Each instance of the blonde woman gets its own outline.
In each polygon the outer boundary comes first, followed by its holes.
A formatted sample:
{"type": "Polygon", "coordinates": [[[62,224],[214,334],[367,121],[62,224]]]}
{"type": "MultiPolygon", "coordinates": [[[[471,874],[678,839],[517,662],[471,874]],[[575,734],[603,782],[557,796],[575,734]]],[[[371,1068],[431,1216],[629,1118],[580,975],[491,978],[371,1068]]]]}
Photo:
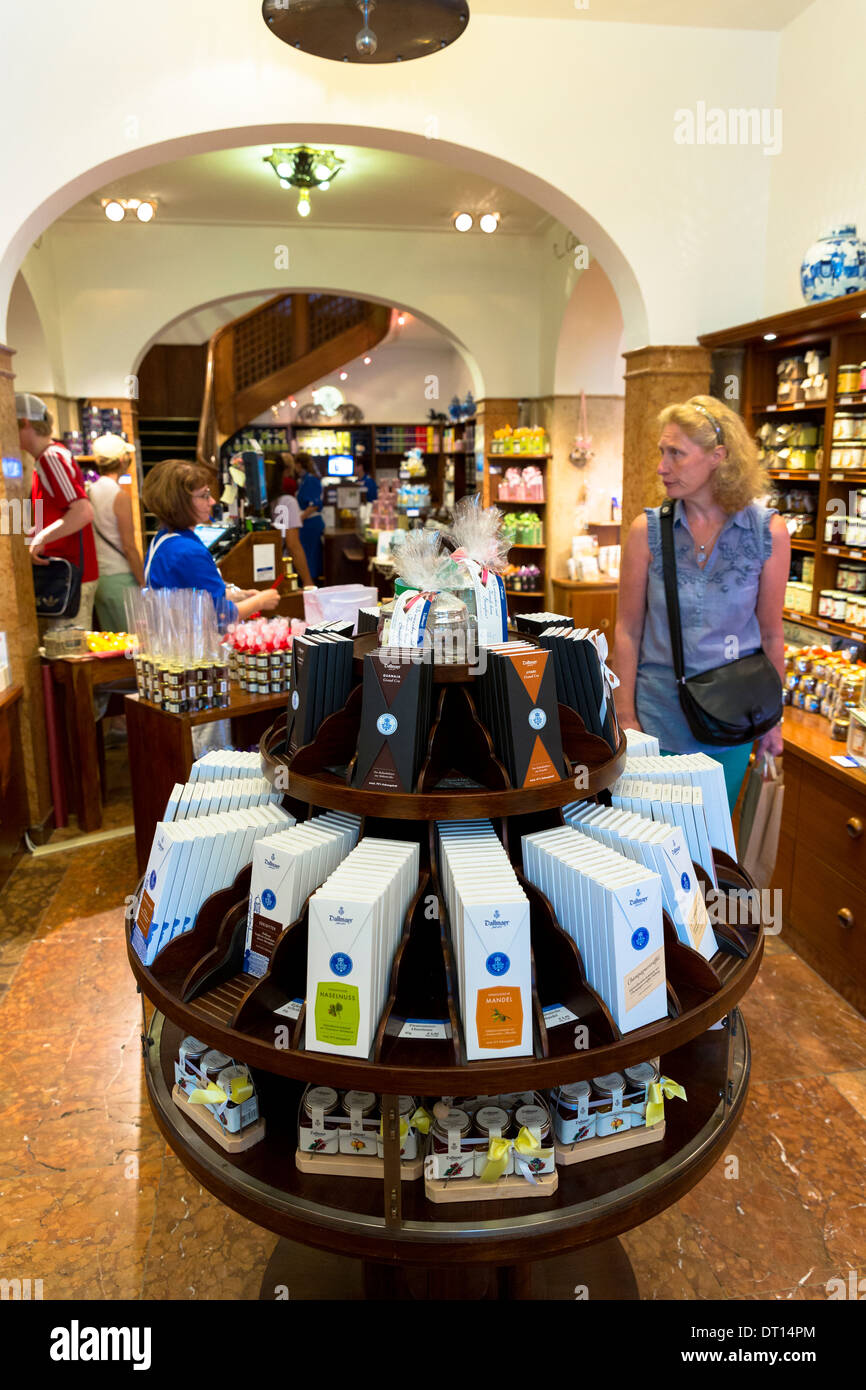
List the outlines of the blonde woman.
{"type": "Polygon", "coordinates": [[[98,624],[105,631],[124,631],[126,626],[124,596],[129,587],[143,587],[144,579],[142,558],[135,541],[131,498],[119,485],[120,476],[134,466],[133,446],[117,435],[107,434],[94,440],[93,451],[100,477],[89,489],[89,497],[94,513],[93,523],[99,567],[99,580],[95,601],[98,624]]]}
{"type": "MultiPolygon", "coordinates": [[[[671,405],[661,412],[658,476],[674,506],[674,544],[686,676],[692,676],[762,648],[784,681],[783,599],[790,566],[790,537],[780,517],[756,501],[767,489],[755,446],[741,418],[722,402],[710,396],[695,396],[684,404],[671,405]]],[[[673,666],[662,568],[660,507],[648,508],[631,525],[623,552],[613,664],[621,681],[616,700],[621,725],[654,734],[665,752],[705,751],[724,765],[730,805],[734,806],[749,760],[751,744],[722,748],[702,745],[694,738],[680,706],[673,666]]],[[[755,744],[757,752],[782,753],[781,725],[776,725],[755,744]]]]}

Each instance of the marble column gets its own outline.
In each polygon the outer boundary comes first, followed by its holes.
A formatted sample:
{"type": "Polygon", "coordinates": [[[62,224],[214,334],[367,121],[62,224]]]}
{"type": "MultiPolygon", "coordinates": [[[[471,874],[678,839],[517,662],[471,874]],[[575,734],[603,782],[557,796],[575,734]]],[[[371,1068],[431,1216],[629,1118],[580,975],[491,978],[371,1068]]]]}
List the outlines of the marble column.
{"type": "Polygon", "coordinates": [[[29,487],[24,478],[15,476],[15,464],[21,460],[14,399],[13,351],[0,343],[0,452],[4,461],[0,473],[0,631],[6,632],[13,684],[22,686],[24,691],[20,707],[24,765],[31,826],[38,830],[52,813],[47,757],[41,670],[37,649],[39,644],[31,565],[22,533],[29,520],[29,487]]]}
{"type": "Polygon", "coordinates": [[[684,401],[696,394],[708,394],[711,365],[711,353],[700,346],[649,346],[626,353],[622,520],[623,540],[631,522],[644,506],[658,504],[664,497],[655,475],[658,459],[658,438],[657,415],[668,404],[684,401]]]}

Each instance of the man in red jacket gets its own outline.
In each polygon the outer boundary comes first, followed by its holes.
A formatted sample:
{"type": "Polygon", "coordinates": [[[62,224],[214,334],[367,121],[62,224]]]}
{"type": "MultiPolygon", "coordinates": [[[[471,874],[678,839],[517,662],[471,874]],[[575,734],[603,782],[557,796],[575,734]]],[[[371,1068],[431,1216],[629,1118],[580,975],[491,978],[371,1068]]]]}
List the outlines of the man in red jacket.
{"type": "Polygon", "coordinates": [[[33,394],[16,394],[16,410],[21,448],[33,456],[35,465],[32,479],[31,496],[35,517],[41,516],[42,526],[30,540],[30,557],[33,565],[45,565],[50,556],[62,557],[83,568],[80,603],[77,614],[40,621],[40,628],[78,626],[90,629],[92,625],[93,603],[99,575],[92,524],[93,510],[87,496],[82,473],[69,451],[61,444],[51,438],[52,418],[42,400],[33,394]]]}

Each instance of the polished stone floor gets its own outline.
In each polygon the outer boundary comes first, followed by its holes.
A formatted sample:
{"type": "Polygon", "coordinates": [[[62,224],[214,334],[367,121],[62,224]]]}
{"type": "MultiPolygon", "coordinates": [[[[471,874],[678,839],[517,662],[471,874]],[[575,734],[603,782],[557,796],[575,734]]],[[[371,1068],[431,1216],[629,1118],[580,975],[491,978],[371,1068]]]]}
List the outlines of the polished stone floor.
{"type": "MultiPolygon", "coordinates": [[[[122,935],[122,906],[136,881],[132,836],[20,862],[0,896],[0,1027],[5,1101],[0,1145],[0,1277],[43,1279],[44,1298],[255,1299],[276,1238],[219,1205],[180,1165],[151,1121],[140,1072],[140,1001],[127,965],[122,935]]],[[[645,1299],[825,1299],[827,1280],[866,1270],[866,1023],[778,938],[771,938],[762,971],[743,1005],[753,1046],[753,1073],[746,1114],[724,1159],[678,1204],[623,1238],[645,1299]]]]}

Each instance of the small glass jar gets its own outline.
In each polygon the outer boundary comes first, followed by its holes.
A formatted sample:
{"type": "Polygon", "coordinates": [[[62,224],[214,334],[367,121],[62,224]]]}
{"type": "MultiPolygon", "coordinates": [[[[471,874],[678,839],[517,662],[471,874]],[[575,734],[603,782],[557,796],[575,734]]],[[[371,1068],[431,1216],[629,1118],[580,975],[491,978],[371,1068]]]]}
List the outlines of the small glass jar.
{"type": "Polygon", "coordinates": [[[551,1100],[554,1127],[557,1138],[561,1143],[568,1144],[579,1142],[595,1136],[597,1116],[588,1109],[592,1093],[590,1083],[586,1080],[562,1086],[552,1093],[551,1100]]]}
{"type": "Polygon", "coordinates": [[[837,387],[837,394],[850,394],[860,390],[860,364],[843,364],[838,368],[837,387]]]}
{"type": "Polygon", "coordinates": [[[377,1111],[377,1098],[375,1093],[354,1090],[350,1090],[344,1094],[342,1101],[342,1110],[345,1116],[351,1116],[353,1109],[360,1112],[361,1120],[375,1118],[377,1111]]]}
{"type": "Polygon", "coordinates": [[[321,1110],[325,1120],[325,1129],[338,1129],[339,1123],[336,1114],[339,1102],[339,1097],[337,1091],[329,1087],[322,1086],[308,1089],[303,1100],[303,1110],[312,1123],[314,1110],[321,1110]]]}
{"type": "Polygon", "coordinates": [[[217,1081],[218,1074],[226,1068],[232,1065],[232,1058],[216,1050],[210,1050],[204,1054],[201,1060],[201,1074],[206,1084],[217,1081]]]}
{"type": "Polygon", "coordinates": [[[591,1079],[594,1107],[597,1119],[597,1134],[601,1136],[615,1134],[630,1126],[629,1116],[622,1113],[622,1099],[625,1088],[625,1078],[621,1073],[615,1072],[591,1079]]]}
{"type": "Polygon", "coordinates": [[[472,1122],[470,1115],[464,1109],[452,1108],[447,1114],[436,1119],[432,1128],[431,1145],[434,1154],[458,1154],[463,1141],[470,1133],[472,1122]]]}
{"type": "Polygon", "coordinates": [[[550,1140],[550,1120],[548,1112],[544,1107],[534,1104],[519,1107],[515,1112],[514,1123],[518,1131],[524,1127],[536,1133],[543,1147],[548,1147],[550,1140]]]}
{"type": "Polygon", "coordinates": [[[496,1137],[509,1138],[511,1131],[511,1118],[508,1111],[498,1106],[486,1105],[479,1108],[474,1115],[474,1132],[477,1137],[484,1140],[496,1137]]]}

